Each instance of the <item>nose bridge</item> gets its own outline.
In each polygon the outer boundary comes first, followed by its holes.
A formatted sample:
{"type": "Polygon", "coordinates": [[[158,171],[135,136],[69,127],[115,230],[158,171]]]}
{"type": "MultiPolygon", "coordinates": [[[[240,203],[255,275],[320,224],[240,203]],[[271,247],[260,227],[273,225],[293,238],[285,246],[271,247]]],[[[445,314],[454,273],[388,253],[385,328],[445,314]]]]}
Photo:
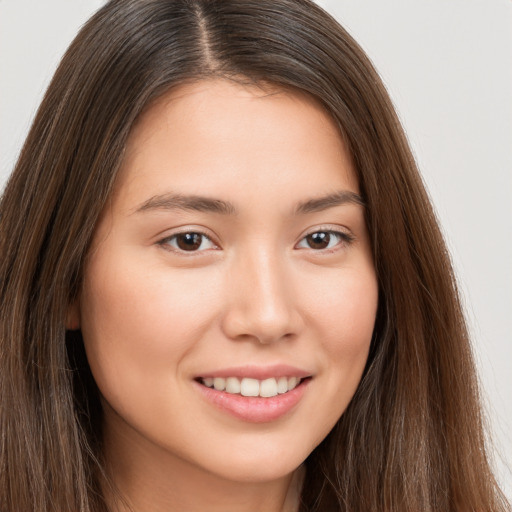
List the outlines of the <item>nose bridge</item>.
{"type": "Polygon", "coordinates": [[[290,270],[286,263],[286,258],[270,245],[258,244],[253,249],[239,255],[233,269],[230,280],[231,296],[230,306],[225,319],[225,327],[228,334],[232,337],[251,337],[256,338],[262,343],[268,343],[296,333],[298,328],[298,314],[296,308],[295,299],[289,277],[290,270]]]}

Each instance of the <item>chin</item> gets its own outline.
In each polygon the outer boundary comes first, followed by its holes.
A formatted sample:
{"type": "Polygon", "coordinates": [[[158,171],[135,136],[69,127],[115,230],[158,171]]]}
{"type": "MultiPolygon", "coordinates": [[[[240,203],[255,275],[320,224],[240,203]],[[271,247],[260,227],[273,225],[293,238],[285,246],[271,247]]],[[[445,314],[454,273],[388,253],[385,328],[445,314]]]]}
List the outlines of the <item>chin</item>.
{"type": "Polygon", "coordinates": [[[230,446],[224,455],[211,461],[211,471],[224,478],[233,481],[259,483],[285,478],[298,469],[314,448],[304,449],[309,443],[305,442],[298,445],[292,441],[283,443],[279,446],[271,442],[261,441],[250,447],[230,446]]]}

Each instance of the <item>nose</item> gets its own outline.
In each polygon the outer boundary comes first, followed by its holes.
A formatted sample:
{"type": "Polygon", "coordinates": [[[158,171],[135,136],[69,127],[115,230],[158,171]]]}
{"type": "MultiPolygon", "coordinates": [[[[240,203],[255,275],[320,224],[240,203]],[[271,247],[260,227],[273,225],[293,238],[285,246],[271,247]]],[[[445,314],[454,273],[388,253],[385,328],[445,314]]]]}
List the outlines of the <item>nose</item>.
{"type": "Polygon", "coordinates": [[[302,319],[297,306],[297,295],[294,291],[295,286],[291,277],[292,271],[287,264],[284,257],[280,258],[270,251],[262,250],[240,258],[230,270],[226,291],[228,298],[222,321],[222,327],[225,334],[232,339],[254,339],[263,344],[268,344],[286,338],[293,338],[298,334],[302,326],[302,319]]]}

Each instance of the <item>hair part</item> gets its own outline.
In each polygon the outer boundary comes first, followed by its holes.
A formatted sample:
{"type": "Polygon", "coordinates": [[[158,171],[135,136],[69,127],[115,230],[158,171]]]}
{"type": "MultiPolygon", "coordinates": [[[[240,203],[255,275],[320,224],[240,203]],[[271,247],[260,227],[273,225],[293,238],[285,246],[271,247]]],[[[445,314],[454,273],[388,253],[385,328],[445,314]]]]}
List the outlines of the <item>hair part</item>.
{"type": "Polygon", "coordinates": [[[86,258],[97,221],[111,195],[128,136],[141,113],[166,91],[187,82],[219,77],[244,83],[296,89],[315,97],[336,121],[353,158],[364,202],[379,285],[379,308],[367,366],[356,394],[334,429],[307,459],[301,511],[448,511],[457,510],[506,511],[509,506],[496,484],[487,460],[477,384],[468,336],[450,261],[434,214],[393,106],[372,64],[351,37],[324,11],[308,0],[113,0],[97,12],[78,34],[63,59],[47,91],[0,204],[0,281],[2,318],[0,325],[0,509],[7,511],[73,510],[83,512],[107,511],[103,493],[108,481],[101,455],[101,409],[98,391],[88,368],[80,333],[66,331],[65,321],[68,308],[79,295],[86,258]]]}

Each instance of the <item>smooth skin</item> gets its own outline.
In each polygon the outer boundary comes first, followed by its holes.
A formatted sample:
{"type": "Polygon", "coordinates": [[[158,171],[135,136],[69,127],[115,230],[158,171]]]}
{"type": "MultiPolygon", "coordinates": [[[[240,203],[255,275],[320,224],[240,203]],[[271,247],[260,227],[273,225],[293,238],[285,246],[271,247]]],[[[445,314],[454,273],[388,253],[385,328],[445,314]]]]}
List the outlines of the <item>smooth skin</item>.
{"type": "MultiPolygon", "coordinates": [[[[182,85],[163,96],[142,115],[131,135],[113,196],[99,221],[86,267],[81,298],[71,308],[69,321],[80,325],[91,369],[102,395],[106,460],[116,487],[134,512],[272,512],[297,510],[303,461],[330,431],[348,405],[360,381],[367,358],[376,314],[378,289],[363,207],[357,200],[359,190],[353,164],[335,123],[318,103],[302,93],[239,84],[221,79],[182,85]],[[311,377],[298,404],[276,420],[264,422],[243,421],[206,400],[196,379],[205,373],[249,364],[259,367],[285,363],[306,371],[311,377]]],[[[115,510],[129,510],[110,494],[109,499],[115,510]]]]}

